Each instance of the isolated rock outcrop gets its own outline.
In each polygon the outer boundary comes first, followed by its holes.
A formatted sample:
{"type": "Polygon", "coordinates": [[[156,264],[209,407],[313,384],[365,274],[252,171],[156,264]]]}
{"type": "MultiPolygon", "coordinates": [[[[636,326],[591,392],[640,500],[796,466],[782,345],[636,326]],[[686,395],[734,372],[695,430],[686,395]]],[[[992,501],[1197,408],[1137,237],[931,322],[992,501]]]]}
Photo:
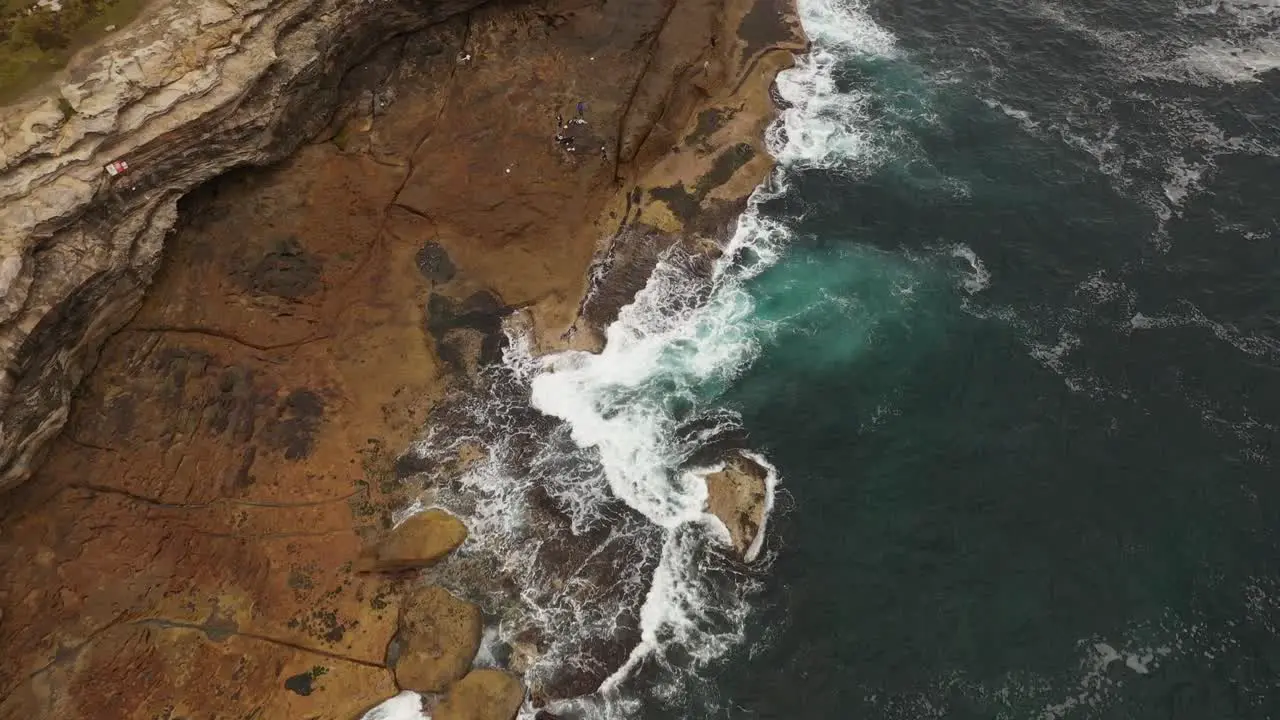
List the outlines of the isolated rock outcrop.
{"type": "Polygon", "coordinates": [[[770,490],[767,485],[768,469],[746,455],[735,453],[726,459],[722,469],[706,476],[708,494],[707,509],[723,522],[728,530],[734,550],[747,561],[754,559],[757,541],[766,520],[770,490]]]}
{"type": "Polygon", "coordinates": [[[466,526],[455,516],[445,511],[434,508],[410,517],[390,531],[386,536],[365,550],[355,564],[357,570],[368,572],[379,571],[398,571],[427,567],[441,560],[464,542],[467,536],[466,526]]]}
{"type": "Polygon", "coordinates": [[[441,587],[422,588],[408,596],[402,605],[397,636],[393,643],[398,644],[398,654],[393,663],[397,683],[401,688],[421,692],[441,692],[467,673],[479,647],[482,629],[481,613],[477,607],[457,598],[441,587]]]}
{"type": "Polygon", "coordinates": [[[437,23],[481,4],[481,0],[217,0],[176,0],[148,10],[147,16],[71,64],[54,90],[0,110],[0,367],[0,492],[25,480],[40,460],[48,441],[65,426],[72,393],[92,366],[105,339],[121,328],[137,309],[157,267],[165,235],[175,226],[178,199],[196,186],[237,166],[272,164],[324,128],[334,108],[337,89],[347,69],[389,38],[437,23]],[[111,178],[103,166],[121,159],[129,170],[111,178]]]}
{"type": "Polygon", "coordinates": [[[451,687],[448,694],[432,715],[433,720],[512,720],[519,708],[524,696],[523,688],[518,679],[504,672],[490,669],[478,669],[472,671],[451,687]]]}

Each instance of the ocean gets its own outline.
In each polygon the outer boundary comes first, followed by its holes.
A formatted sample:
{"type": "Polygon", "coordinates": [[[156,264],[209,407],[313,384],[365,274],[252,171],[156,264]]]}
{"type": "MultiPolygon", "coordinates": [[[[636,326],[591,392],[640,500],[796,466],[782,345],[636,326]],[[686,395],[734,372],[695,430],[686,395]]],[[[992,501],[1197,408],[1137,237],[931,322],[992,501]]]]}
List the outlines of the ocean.
{"type": "Polygon", "coordinates": [[[801,1],[816,53],[781,81],[798,106],[785,118],[781,193],[758,210],[790,229],[780,259],[751,283],[761,349],[723,397],[782,475],[786,510],[773,519],[771,568],[742,642],[720,678],[724,707],[688,717],[771,718],[1264,718],[1280,716],[1280,475],[1275,467],[1280,411],[1280,5],[1272,1],[858,2],[801,1]]]}
{"type": "Polygon", "coordinates": [[[712,274],[673,254],[610,329],[603,353],[531,357],[516,327],[490,396],[456,408],[448,433],[432,431],[416,451],[442,458],[465,442],[482,442],[488,456],[432,502],[466,513],[473,536],[441,577],[492,577],[525,590],[503,610],[487,649],[496,664],[520,627],[538,626],[543,651],[527,671],[534,683],[589,669],[610,652],[626,660],[589,699],[551,705],[560,717],[965,719],[970,718],[1264,718],[1280,716],[1280,485],[1275,456],[1280,424],[1280,4],[1277,0],[913,0],[799,0],[812,51],[777,80],[785,106],[768,139],[779,168],[754,196],[712,274]],[[761,557],[748,569],[726,560],[704,515],[699,450],[727,434],[737,436],[773,470],[774,504],[761,557]]]}

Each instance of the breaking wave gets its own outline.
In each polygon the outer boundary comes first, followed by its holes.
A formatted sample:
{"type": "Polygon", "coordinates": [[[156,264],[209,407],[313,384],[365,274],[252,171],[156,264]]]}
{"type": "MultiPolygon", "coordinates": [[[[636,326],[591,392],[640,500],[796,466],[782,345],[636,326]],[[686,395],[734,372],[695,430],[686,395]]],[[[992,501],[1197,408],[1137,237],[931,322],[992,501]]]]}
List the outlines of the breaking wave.
{"type": "MultiPolygon", "coordinates": [[[[718,402],[738,374],[751,364],[774,327],[756,314],[749,283],[785,253],[792,230],[761,207],[785,194],[793,172],[815,169],[860,173],[882,160],[868,115],[868,94],[839,80],[852,57],[893,57],[893,38],[869,19],[861,2],[818,0],[801,3],[801,20],[813,44],[811,52],[776,79],[784,107],[765,139],[778,167],[752,196],[721,256],[710,266],[676,247],[661,259],[645,286],[606,330],[606,343],[599,354],[571,350],[537,358],[520,315],[509,319],[503,364],[488,368],[485,394],[446,401],[412,455],[435,470],[428,494],[401,515],[438,505],[467,518],[470,536],[459,551],[431,572],[432,579],[479,603],[497,619],[496,644],[488,654],[523,673],[537,700],[564,717],[627,717],[638,712],[634,680],[643,676],[646,695],[674,701],[701,686],[698,672],[741,642],[750,600],[769,561],[761,531],[746,552],[754,567],[725,561],[726,528],[705,510],[707,462],[721,443],[743,435],[739,416],[718,402]]],[[[767,470],[767,511],[780,474],[762,455],[743,451],[767,470]]]]}

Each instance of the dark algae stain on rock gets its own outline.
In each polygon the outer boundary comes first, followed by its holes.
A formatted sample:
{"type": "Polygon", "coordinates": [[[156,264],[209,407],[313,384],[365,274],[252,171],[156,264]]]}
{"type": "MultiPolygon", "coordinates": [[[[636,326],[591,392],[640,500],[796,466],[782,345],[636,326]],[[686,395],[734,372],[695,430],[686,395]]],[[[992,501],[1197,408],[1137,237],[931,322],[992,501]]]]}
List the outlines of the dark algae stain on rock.
{"type": "Polygon", "coordinates": [[[739,36],[745,44],[744,56],[750,57],[763,50],[794,35],[786,16],[791,10],[791,5],[783,0],[763,0],[753,4],[751,9],[743,19],[739,27],[739,36]]]}
{"type": "Polygon", "coordinates": [[[682,182],[665,187],[653,188],[649,192],[654,199],[664,202],[683,223],[690,223],[698,214],[700,199],[697,195],[686,189],[682,182]]]}
{"type": "Polygon", "coordinates": [[[478,361],[483,365],[499,361],[505,337],[501,329],[502,320],[511,312],[494,294],[486,291],[478,291],[460,302],[439,293],[432,293],[428,299],[427,308],[427,331],[434,339],[442,359],[457,368],[463,366],[462,351],[450,336],[450,332],[456,330],[473,330],[481,336],[478,361]]]}
{"type": "Polygon", "coordinates": [[[697,185],[698,191],[703,197],[712,190],[727,182],[735,173],[755,156],[755,150],[749,143],[736,143],[718,156],[709,172],[699,178],[697,185]]]}
{"type": "Polygon", "coordinates": [[[257,445],[250,445],[244,452],[235,476],[235,487],[242,490],[247,488],[253,484],[254,478],[251,472],[252,467],[256,458],[257,449],[257,445]]]}
{"type": "MultiPolygon", "coordinates": [[[[217,433],[230,432],[232,439],[238,442],[247,442],[253,435],[255,427],[255,414],[264,401],[254,384],[252,370],[236,365],[231,365],[223,369],[218,378],[217,392],[210,400],[206,413],[209,427],[217,433]]],[[[251,463],[251,459],[245,462],[251,463]]]]}
{"type": "Polygon", "coordinates": [[[321,264],[303,249],[296,238],[290,237],[278,241],[258,262],[250,272],[249,283],[253,291],[289,299],[298,299],[311,295],[319,289],[321,264]]]}
{"type": "Polygon", "coordinates": [[[755,150],[749,143],[739,143],[730,147],[716,157],[710,169],[697,180],[691,191],[682,182],[665,187],[654,188],[649,191],[652,197],[667,204],[673,213],[685,224],[693,224],[697,220],[707,195],[715,189],[729,181],[735,173],[755,157],[755,150]]]}
{"type": "Polygon", "coordinates": [[[315,435],[324,418],[324,402],[317,393],[304,388],[292,391],[280,404],[278,418],[271,432],[274,445],[278,449],[283,450],[287,459],[300,460],[309,456],[314,448],[315,435]]]}
{"type": "Polygon", "coordinates": [[[709,138],[727,124],[737,113],[738,109],[730,107],[714,107],[702,111],[697,117],[695,130],[688,135],[685,141],[686,145],[694,145],[699,146],[700,150],[711,151],[706,142],[709,138]]]}

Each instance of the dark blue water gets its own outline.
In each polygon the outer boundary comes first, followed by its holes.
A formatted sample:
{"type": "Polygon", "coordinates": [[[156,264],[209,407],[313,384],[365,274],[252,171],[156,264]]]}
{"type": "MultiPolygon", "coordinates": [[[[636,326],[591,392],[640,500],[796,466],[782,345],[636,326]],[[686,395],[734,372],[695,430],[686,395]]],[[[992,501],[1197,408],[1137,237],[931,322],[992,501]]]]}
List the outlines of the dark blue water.
{"type": "Polygon", "coordinates": [[[786,495],[771,530],[772,561],[746,643],[717,678],[727,702],[707,715],[738,718],[1262,718],[1280,715],[1280,315],[1280,72],[1273,71],[1280,6],[1274,3],[1072,2],[879,2],[806,8],[815,46],[836,56],[831,94],[845,98],[865,140],[826,155],[812,152],[787,166],[784,193],[761,208],[793,231],[784,256],[749,284],[757,318],[771,323],[760,355],[724,398],[782,474],[786,495]]]}

